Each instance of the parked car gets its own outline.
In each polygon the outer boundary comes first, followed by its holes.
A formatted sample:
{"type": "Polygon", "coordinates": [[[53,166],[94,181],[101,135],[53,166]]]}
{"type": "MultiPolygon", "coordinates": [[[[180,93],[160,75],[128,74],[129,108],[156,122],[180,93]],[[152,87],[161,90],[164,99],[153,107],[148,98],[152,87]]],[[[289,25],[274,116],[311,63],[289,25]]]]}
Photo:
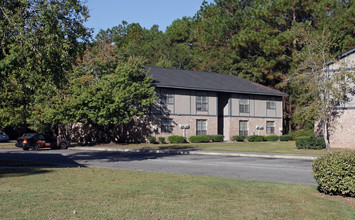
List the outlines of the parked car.
{"type": "Polygon", "coordinates": [[[1,131],[0,132],[0,142],[5,142],[9,140],[9,136],[5,133],[1,131]]]}
{"type": "Polygon", "coordinates": [[[28,150],[31,148],[34,150],[39,150],[37,149],[42,148],[61,149],[66,149],[71,145],[68,141],[64,139],[56,138],[50,135],[34,133],[27,133],[18,138],[16,144],[16,148],[17,147],[23,148],[23,150],[28,150]]]}

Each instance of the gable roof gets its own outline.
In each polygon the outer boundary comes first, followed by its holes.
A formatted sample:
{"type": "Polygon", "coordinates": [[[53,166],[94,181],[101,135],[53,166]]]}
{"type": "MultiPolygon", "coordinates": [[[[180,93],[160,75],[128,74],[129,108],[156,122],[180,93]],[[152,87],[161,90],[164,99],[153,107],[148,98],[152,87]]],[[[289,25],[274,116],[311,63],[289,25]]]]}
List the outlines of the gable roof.
{"type": "Polygon", "coordinates": [[[354,48],[350,50],[345,52],[345,53],[342,54],[337,56],[337,57],[334,58],[337,59],[341,59],[349,55],[350,55],[355,52],[355,48],[354,48]]]}
{"type": "Polygon", "coordinates": [[[288,96],[287,94],[253,82],[241,78],[234,75],[230,75],[207,72],[192,71],[188,70],[172,69],[159,67],[155,67],[147,66],[145,70],[150,70],[148,75],[152,75],[153,81],[153,86],[160,88],[169,88],[182,89],[195,90],[206,91],[223,92],[243,94],[265,95],[270,96],[288,96]]]}

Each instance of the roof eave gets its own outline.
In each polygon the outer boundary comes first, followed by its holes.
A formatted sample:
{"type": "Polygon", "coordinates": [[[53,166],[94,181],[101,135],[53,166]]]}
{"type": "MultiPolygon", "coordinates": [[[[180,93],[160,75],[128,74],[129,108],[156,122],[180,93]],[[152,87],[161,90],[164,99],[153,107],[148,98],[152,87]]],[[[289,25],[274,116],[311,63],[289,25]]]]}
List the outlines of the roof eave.
{"type": "Polygon", "coordinates": [[[257,95],[270,96],[287,97],[288,95],[288,94],[280,92],[274,93],[268,93],[256,92],[240,91],[230,90],[226,90],[220,89],[222,90],[213,89],[213,90],[205,88],[206,89],[202,88],[184,87],[174,86],[164,85],[160,85],[152,84],[157,88],[169,88],[178,89],[193,90],[204,91],[221,92],[239,94],[246,94],[257,95]]]}

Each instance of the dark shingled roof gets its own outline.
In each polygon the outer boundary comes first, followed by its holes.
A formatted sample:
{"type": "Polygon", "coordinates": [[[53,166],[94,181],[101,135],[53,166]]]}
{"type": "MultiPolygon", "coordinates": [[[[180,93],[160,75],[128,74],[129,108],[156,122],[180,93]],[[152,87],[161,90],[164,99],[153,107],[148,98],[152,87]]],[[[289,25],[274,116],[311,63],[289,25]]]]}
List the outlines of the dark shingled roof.
{"type": "Polygon", "coordinates": [[[252,94],[274,96],[289,96],[286,94],[278,91],[267,87],[241,78],[234,75],[230,75],[207,72],[191,71],[187,70],[173,69],[157,67],[153,67],[147,66],[145,69],[150,70],[148,74],[153,76],[153,86],[160,88],[173,88],[180,89],[197,90],[206,91],[223,92],[243,94],[252,94]]]}

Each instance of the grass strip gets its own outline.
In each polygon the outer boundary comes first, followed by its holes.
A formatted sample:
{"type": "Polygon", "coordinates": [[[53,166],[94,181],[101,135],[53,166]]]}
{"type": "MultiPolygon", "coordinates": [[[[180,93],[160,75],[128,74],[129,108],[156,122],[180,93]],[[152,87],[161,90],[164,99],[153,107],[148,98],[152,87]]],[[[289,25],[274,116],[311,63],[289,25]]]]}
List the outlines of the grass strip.
{"type": "Polygon", "coordinates": [[[80,168],[56,169],[0,169],[0,194],[1,198],[0,219],[355,219],[355,210],[348,205],[322,197],[313,186],[285,184],[201,176],[166,174],[108,169],[80,168]]]}

